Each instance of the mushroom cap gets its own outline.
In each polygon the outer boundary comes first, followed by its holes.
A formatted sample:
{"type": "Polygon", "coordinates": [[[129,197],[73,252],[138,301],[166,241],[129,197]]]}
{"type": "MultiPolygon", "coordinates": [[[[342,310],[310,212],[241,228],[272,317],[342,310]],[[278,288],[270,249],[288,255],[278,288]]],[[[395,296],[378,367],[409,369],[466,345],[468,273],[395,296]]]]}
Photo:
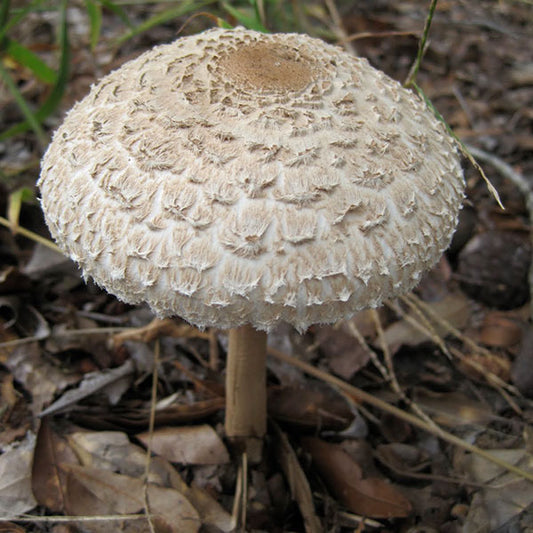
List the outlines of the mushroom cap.
{"type": "Polygon", "coordinates": [[[235,327],[248,323],[265,331],[284,320],[302,331],[312,324],[333,322],[412,289],[424,271],[435,263],[449,244],[463,199],[464,181],[457,151],[444,127],[415,95],[361,59],[309,36],[294,34],[264,34],[239,28],[232,30],[214,29],[152,49],[103,78],[68,114],[43,159],[39,184],[47,225],[63,251],[80,264],[84,274],[127,303],[147,302],[158,316],[178,315],[196,326],[235,327]]]}

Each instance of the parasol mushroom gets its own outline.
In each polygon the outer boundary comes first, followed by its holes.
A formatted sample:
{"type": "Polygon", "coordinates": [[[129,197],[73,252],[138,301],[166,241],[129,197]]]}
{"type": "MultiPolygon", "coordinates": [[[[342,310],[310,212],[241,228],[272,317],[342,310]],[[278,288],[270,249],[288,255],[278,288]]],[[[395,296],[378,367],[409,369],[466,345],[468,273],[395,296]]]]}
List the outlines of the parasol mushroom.
{"type": "Polygon", "coordinates": [[[214,29],[158,46],[103,78],[68,114],[43,159],[39,184],[47,225],[60,246],[98,284],[127,303],[147,302],[158,316],[178,316],[201,328],[212,327],[229,329],[226,429],[229,438],[242,438],[255,457],[266,428],[265,364],[267,332],[282,321],[302,331],[314,324],[331,323],[414,288],[422,273],[436,262],[451,240],[463,198],[464,181],[455,145],[443,126],[417,97],[364,60],[309,36],[294,34],[263,34],[239,28],[232,30],[214,29]]]}

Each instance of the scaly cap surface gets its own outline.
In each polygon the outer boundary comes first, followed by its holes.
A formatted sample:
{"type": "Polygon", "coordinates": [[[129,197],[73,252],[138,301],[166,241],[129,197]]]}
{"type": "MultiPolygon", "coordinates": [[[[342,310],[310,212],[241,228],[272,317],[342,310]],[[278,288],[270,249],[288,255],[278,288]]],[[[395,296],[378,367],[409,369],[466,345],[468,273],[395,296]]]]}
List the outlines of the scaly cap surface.
{"type": "Polygon", "coordinates": [[[95,282],[128,303],[147,302],[158,315],[177,315],[198,326],[234,327],[247,323],[266,330],[283,320],[302,330],[315,323],[332,322],[410,290],[449,245],[463,197],[464,182],[457,152],[445,129],[418,98],[360,58],[306,35],[286,34],[267,35],[238,28],[234,30],[215,29],[154,48],[102,79],[70,112],[44,156],[39,184],[47,223],[58,244],[95,282]]]}

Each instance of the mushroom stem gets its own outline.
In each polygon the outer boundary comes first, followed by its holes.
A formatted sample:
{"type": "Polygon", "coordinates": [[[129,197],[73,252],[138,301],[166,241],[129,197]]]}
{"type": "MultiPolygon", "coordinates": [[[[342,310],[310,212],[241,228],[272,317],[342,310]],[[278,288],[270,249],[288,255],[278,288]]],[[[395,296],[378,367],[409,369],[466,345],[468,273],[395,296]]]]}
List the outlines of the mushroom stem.
{"type": "Polygon", "coordinates": [[[248,456],[250,462],[259,462],[261,458],[262,440],[266,432],[266,357],[267,335],[264,331],[257,331],[250,324],[229,330],[229,342],[226,375],[226,410],[225,427],[227,437],[237,443],[242,445],[248,456]]]}

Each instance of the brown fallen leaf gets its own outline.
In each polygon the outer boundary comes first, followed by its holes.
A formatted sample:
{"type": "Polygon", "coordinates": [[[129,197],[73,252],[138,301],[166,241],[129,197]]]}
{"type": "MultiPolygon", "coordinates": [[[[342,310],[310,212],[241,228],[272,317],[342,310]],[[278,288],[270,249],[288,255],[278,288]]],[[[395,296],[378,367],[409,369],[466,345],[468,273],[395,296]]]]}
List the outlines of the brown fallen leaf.
{"type": "Polygon", "coordinates": [[[72,374],[68,375],[42,355],[42,350],[36,342],[19,346],[10,353],[5,364],[12,374],[15,380],[24,387],[26,391],[30,393],[32,398],[31,409],[36,416],[41,413],[43,406],[48,404],[54,397],[57,393],[78,380],[76,376],[72,374]]]}
{"type": "Polygon", "coordinates": [[[150,438],[149,433],[138,433],[137,437],[146,447],[151,441],[151,450],[172,462],[184,464],[194,464],[215,465],[229,463],[229,454],[221,439],[210,425],[198,425],[196,426],[168,427],[155,430],[150,438]]]}
{"type": "Polygon", "coordinates": [[[12,374],[4,374],[0,369],[0,449],[7,450],[8,446],[18,441],[23,439],[27,432],[31,430],[33,426],[33,422],[30,416],[29,408],[23,395],[16,390],[15,383],[12,374]]]}
{"type": "Polygon", "coordinates": [[[273,424],[274,433],[278,450],[277,456],[278,456],[284,473],[290,488],[292,498],[297,502],[304,521],[306,533],[320,533],[323,529],[319,519],[316,514],[311,491],[308,481],[302,469],[295,453],[287,437],[276,424],[273,424]]]}
{"type": "Polygon", "coordinates": [[[503,355],[495,353],[486,354],[474,353],[468,353],[458,364],[459,369],[472,379],[481,380],[485,380],[487,374],[491,374],[506,382],[510,381],[511,375],[511,361],[503,355]]]}
{"type": "MultiPolygon", "coordinates": [[[[482,531],[531,531],[527,526],[526,529],[509,527],[509,523],[530,507],[533,500],[533,484],[523,479],[518,478],[514,473],[510,473],[495,464],[489,463],[474,454],[462,454],[455,458],[456,466],[466,473],[469,479],[481,484],[482,486],[472,499],[462,530],[466,533],[476,533],[482,531]]],[[[513,449],[491,449],[490,453],[513,464],[519,465],[527,471],[533,471],[531,456],[522,447],[513,449]]]]}
{"type": "Polygon", "coordinates": [[[413,398],[417,405],[424,411],[430,415],[437,424],[449,427],[455,427],[470,424],[486,425],[488,423],[499,419],[488,406],[481,402],[471,398],[460,392],[439,393],[422,387],[415,387],[413,390],[413,398]]]}
{"type": "Polygon", "coordinates": [[[115,345],[121,344],[128,340],[136,340],[145,343],[149,342],[161,336],[167,336],[177,338],[194,338],[209,339],[209,333],[203,332],[192,326],[172,318],[158,319],[156,318],[145,326],[137,328],[117,334],[112,338],[115,345]]]}
{"type": "Polygon", "coordinates": [[[375,326],[370,320],[371,315],[364,310],[348,321],[340,322],[334,326],[318,326],[314,328],[316,342],[319,346],[321,351],[325,356],[329,366],[334,373],[347,380],[351,379],[358,371],[366,366],[369,360],[369,355],[368,351],[364,349],[354,335],[351,328],[356,327],[359,332],[365,337],[373,337],[375,332],[375,326]]]}
{"type": "Polygon", "coordinates": [[[533,394],[533,325],[528,325],[525,330],[521,345],[516,357],[513,363],[511,371],[511,375],[513,382],[520,391],[521,393],[530,398],[533,394]]]}
{"type": "Polygon", "coordinates": [[[122,395],[129,387],[132,381],[136,369],[134,361],[130,359],[120,366],[115,368],[92,372],[85,374],[82,380],[75,389],[71,389],[66,392],[57,400],[45,410],[40,413],[40,416],[45,416],[61,412],[65,412],[74,408],[78,402],[98,392],[106,394],[111,404],[116,404],[122,395]]]}
{"type": "Polygon", "coordinates": [[[193,505],[198,512],[202,520],[203,524],[214,526],[225,533],[229,533],[235,529],[234,523],[231,515],[205,490],[192,484],[187,490],[180,490],[193,505]]]}
{"type": "Polygon", "coordinates": [[[37,503],[32,493],[31,486],[31,463],[34,446],[33,438],[28,438],[16,447],[0,455],[0,517],[13,517],[31,510],[37,503]]]}
{"type": "Polygon", "coordinates": [[[305,389],[294,387],[271,387],[268,394],[268,407],[269,415],[280,421],[287,422],[307,429],[336,430],[342,430],[348,427],[353,420],[354,416],[345,400],[337,394],[331,394],[318,390],[305,389]]]}
{"type": "MultiPolygon", "coordinates": [[[[68,434],[68,441],[83,466],[105,470],[136,477],[144,474],[146,461],[146,451],[130,442],[126,433],[115,431],[80,431],[68,434]]],[[[156,479],[150,479],[153,483],[162,484],[156,479]]]]}
{"type": "Polygon", "coordinates": [[[431,464],[430,456],[427,452],[413,445],[397,442],[378,445],[376,451],[376,458],[382,463],[397,473],[417,473],[426,470],[431,464]]]}
{"type": "Polygon", "coordinates": [[[31,286],[31,282],[30,278],[16,267],[11,265],[7,265],[5,261],[5,257],[4,255],[0,272],[0,294],[8,294],[30,290],[31,286]]]}
{"type": "Polygon", "coordinates": [[[0,533],[25,533],[25,529],[13,523],[9,522],[3,522],[1,523],[0,524],[0,533]]]}
{"type": "MultiPolygon", "coordinates": [[[[441,300],[434,302],[426,302],[426,304],[436,316],[452,325],[457,329],[462,330],[468,323],[470,319],[472,303],[464,294],[458,292],[451,293],[441,300]]],[[[411,324],[407,318],[405,318],[390,325],[385,331],[385,340],[388,346],[396,347],[402,345],[415,346],[425,341],[430,340],[427,335],[411,324]]],[[[443,325],[436,324],[431,321],[437,334],[443,337],[447,332],[443,325]]],[[[409,313],[408,316],[418,322],[420,322],[420,318],[414,313],[409,313]]]]}
{"type": "MultiPolygon", "coordinates": [[[[137,399],[122,399],[120,406],[110,410],[106,405],[80,405],[71,413],[71,419],[80,425],[96,429],[109,430],[125,430],[129,433],[143,430],[148,426],[150,414],[149,405],[141,402],[137,399]]],[[[225,398],[219,397],[210,399],[196,401],[192,403],[174,404],[159,408],[159,403],[155,413],[155,426],[170,425],[176,425],[199,422],[223,409],[225,405],[225,398]]]]}
{"type": "Polygon", "coordinates": [[[0,296],[0,307],[2,314],[8,318],[4,325],[5,329],[13,327],[24,339],[31,338],[34,340],[41,340],[47,338],[50,334],[50,329],[48,324],[39,311],[32,306],[25,303],[16,296],[0,296]]]}
{"type": "MultiPolygon", "coordinates": [[[[18,398],[13,384],[13,376],[10,374],[8,374],[0,380],[0,396],[1,404],[4,410],[9,410],[13,408],[17,402],[18,398]]],[[[5,411],[4,411],[3,416],[4,420],[5,415],[5,411]]]]}
{"type": "MultiPolygon", "coordinates": [[[[449,291],[449,281],[452,275],[452,268],[447,258],[444,254],[435,266],[430,270],[425,273],[417,286],[417,295],[425,301],[436,301],[442,299],[449,291]]],[[[468,230],[468,228],[463,226],[463,229],[468,230]]]]}
{"type": "Polygon", "coordinates": [[[506,317],[503,312],[488,312],[485,317],[480,332],[480,342],[488,346],[508,348],[517,344],[521,341],[523,333],[523,328],[517,321],[506,317]]]}
{"type": "MultiPolygon", "coordinates": [[[[146,470],[147,452],[141,447],[130,442],[126,433],[114,431],[105,431],[95,432],[85,431],[70,434],[68,439],[80,460],[82,465],[105,470],[134,477],[141,477],[146,470]]],[[[230,532],[233,528],[231,517],[209,493],[198,487],[193,486],[189,487],[182,479],[173,466],[164,457],[154,456],[150,458],[149,479],[151,483],[176,490],[185,496],[198,512],[204,524],[213,525],[225,532],[230,532]]]]}
{"type": "MultiPolygon", "coordinates": [[[[144,484],[142,479],[113,473],[105,470],[84,467],[77,465],[63,464],[59,465],[66,475],[65,495],[67,495],[65,513],[77,516],[91,516],[142,513],[145,508],[144,484]]],[[[176,490],[147,484],[147,498],[155,531],[169,533],[195,533],[199,530],[201,522],[197,512],[188,500],[176,490]]],[[[112,531],[140,532],[149,531],[148,519],[141,521],[129,521],[126,516],[123,522],[110,523],[102,522],[84,523],[84,530],[96,533],[106,533],[112,531]]]]}
{"type": "Polygon", "coordinates": [[[32,489],[37,502],[53,512],[62,512],[64,508],[64,490],[65,476],[63,471],[57,466],[61,463],[78,463],[76,456],[67,443],[53,428],[48,419],[44,418],[41,423],[37,436],[32,468],[32,489]]]}
{"type": "Polygon", "coordinates": [[[10,356],[16,348],[18,342],[20,342],[20,337],[13,331],[7,328],[6,324],[10,321],[9,316],[7,320],[0,315],[0,363],[5,364],[8,360],[10,356]]]}
{"type": "MultiPolygon", "coordinates": [[[[157,425],[183,424],[185,423],[196,422],[210,416],[225,408],[225,397],[216,397],[203,400],[199,400],[192,403],[175,404],[160,408],[158,407],[155,414],[155,420],[157,425]]],[[[148,421],[148,413],[145,420],[148,421]]]]}
{"type": "Polygon", "coordinates": [[[386,518],[407,517],[411,511],[411,504],[396,488],[385,480],[374,477],[364,478],[360,467],[341,446],[312,437],[302,438],[302,445],[306,451],[310,453],[314,464],[330,490],[340,502],[353,512],[371,518],[386,518]]]}

